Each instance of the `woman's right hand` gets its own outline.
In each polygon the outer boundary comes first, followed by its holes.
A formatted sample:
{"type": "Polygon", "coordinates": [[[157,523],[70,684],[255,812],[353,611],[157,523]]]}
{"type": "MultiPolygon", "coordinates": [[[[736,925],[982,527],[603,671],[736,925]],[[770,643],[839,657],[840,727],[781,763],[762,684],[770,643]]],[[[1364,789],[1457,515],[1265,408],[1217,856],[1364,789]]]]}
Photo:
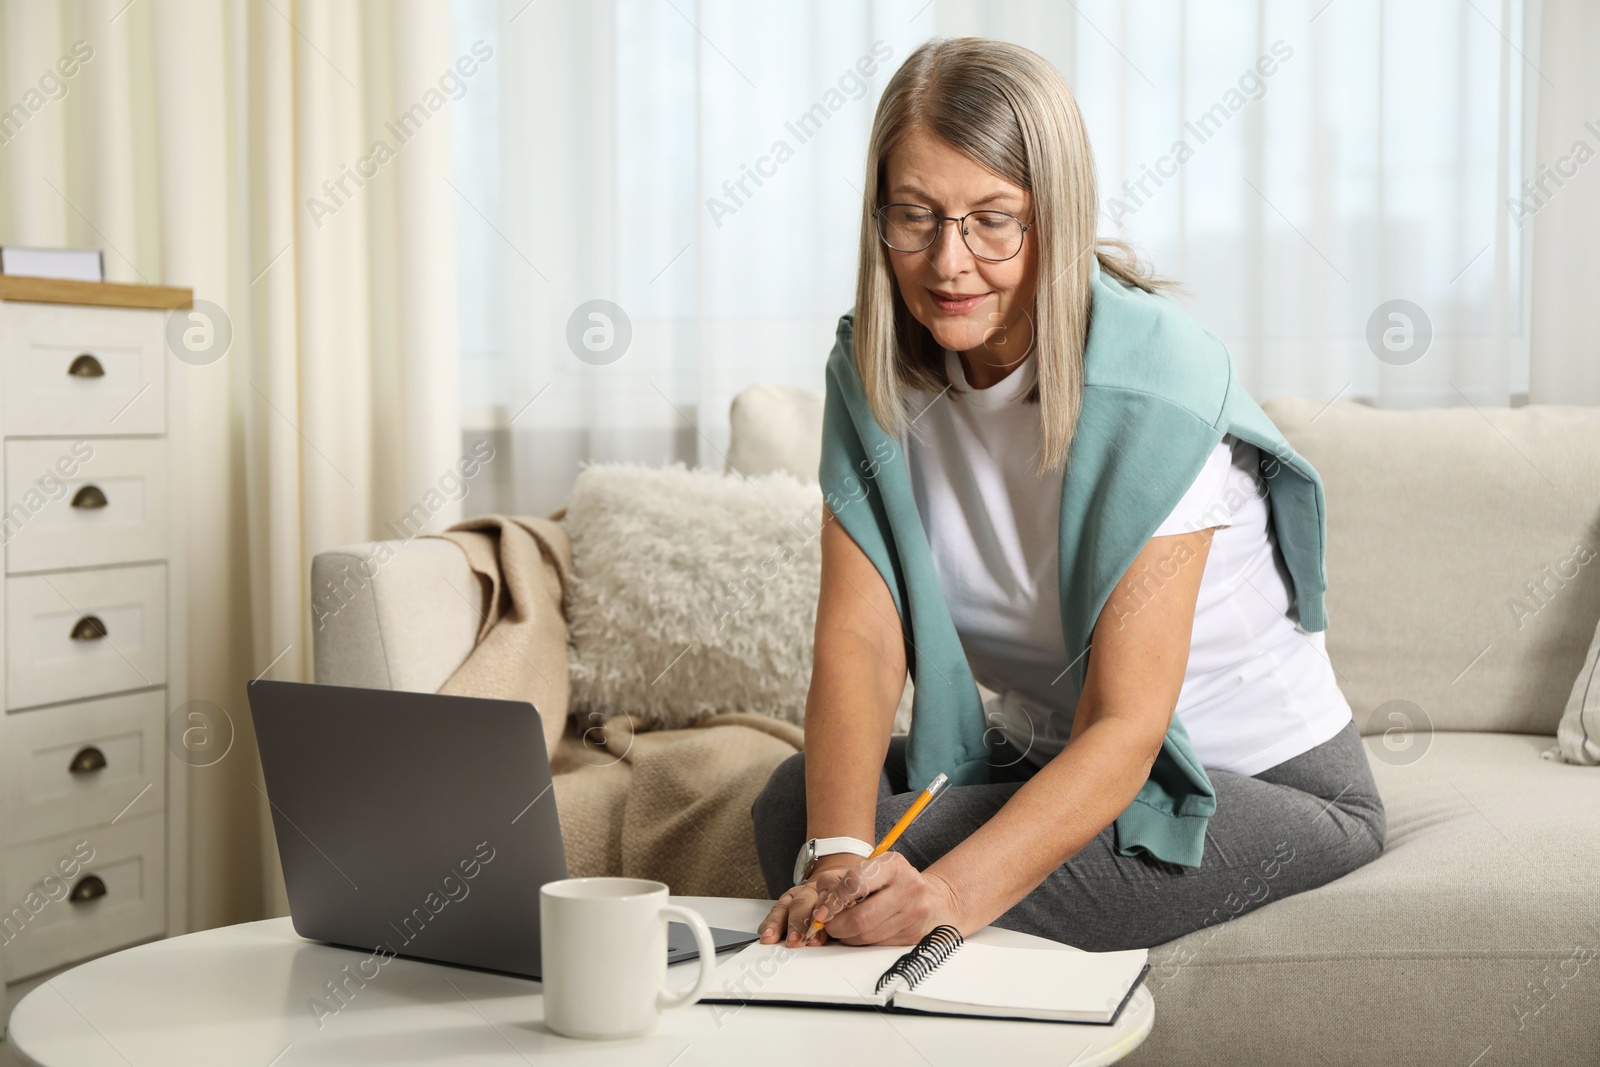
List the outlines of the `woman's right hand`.
{"type": "MultiPolygon", "coordinates": [[[[810,879],[790,889],[780,896],[758,928],[759,942],[763,944],[785,943],[791,947],[800,947],[812,922],[812,914],[824,895],[818,884],[823,875],[858,865],[862,862],[860,857],[847,853],[821,857],[816,863],[810,879]]],[[[808,944],[819,945],[827,942],[826,929],[819,931],[808,944]]],[[[837,878],[829,878],[828,884],[837,884],[837,878]]],[[[838,909],[838,902],[834,901],[834,911],[838,909]]]]}

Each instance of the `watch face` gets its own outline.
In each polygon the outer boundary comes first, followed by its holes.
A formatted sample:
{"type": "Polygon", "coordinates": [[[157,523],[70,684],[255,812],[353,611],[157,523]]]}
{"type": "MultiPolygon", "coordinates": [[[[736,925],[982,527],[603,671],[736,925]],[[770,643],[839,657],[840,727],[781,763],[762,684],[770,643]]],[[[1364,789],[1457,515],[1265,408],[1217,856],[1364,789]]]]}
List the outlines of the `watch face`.
{"type": "Polygon", "coordinates": [[[815,839],[810,839],[801,848],[797,858],[793,874],[793,884],[798,885],[805,881],[815,857],[815,839]]]}

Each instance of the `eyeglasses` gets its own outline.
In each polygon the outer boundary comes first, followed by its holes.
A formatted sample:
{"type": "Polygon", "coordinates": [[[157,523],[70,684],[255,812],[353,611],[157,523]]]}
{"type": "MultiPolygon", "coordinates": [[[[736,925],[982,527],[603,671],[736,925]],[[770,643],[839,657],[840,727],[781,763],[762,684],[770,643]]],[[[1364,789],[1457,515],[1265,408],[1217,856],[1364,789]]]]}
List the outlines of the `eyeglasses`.
{"type": "Polygon", "coordinates": [[[977,210],[960,217],[939,216],[928,208],[913,204],[887,204],[874,213],[881,241],[891,249],[903,252],[920,252],[931,246],[937,238],[944,221],[957,221],[963,241],[975,257],[991,262],[1007,261],[1021,251],[1024,234],[1032,227],[1009,213],[996,210],[977,210]]]}

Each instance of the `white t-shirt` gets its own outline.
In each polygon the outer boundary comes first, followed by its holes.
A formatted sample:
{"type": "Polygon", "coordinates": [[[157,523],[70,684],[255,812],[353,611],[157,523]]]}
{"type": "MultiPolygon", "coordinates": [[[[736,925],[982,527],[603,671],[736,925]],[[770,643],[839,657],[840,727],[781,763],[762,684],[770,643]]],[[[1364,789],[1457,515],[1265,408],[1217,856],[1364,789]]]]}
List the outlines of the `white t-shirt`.
{"type": "MultiPolygon", "coordinates": [[[[912,407],[921,413],[901,441],[940,585],[976,681],[997,694],[986,703],[986,720],[1041,767],[1065,747],[1079,695],[1070,678],[1061,626],[1058,567],[1062,474],[1034,472],[1041,441],[1039,406],[1022,400],[1036,379],[1035,356],[990,388],[977,391],[968,384],[959,356],[945,352],[952,388],[940,396],[923,392],[912,407]]],[[[1351,709],[1336,683],[1321,633],[1300,630],[1289,575],[1276,544],[1255,447],[1226,434],[1155,537],[1216,526],[1198,593],[1189,658],[1176,709],[1203,767],[1253,776],[1329,739],[1351,720],[1351,709]]]]}

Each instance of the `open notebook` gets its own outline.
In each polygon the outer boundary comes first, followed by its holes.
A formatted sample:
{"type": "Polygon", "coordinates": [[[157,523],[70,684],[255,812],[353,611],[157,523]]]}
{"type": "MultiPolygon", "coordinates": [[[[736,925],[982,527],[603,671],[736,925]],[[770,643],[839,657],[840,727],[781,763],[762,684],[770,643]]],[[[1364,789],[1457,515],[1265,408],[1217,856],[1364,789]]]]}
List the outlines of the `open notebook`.
{"type": "Polygon", "coordinates": [[[911,949],[845,946],[834,943],[803,948],[753,944],[719,966],[706,1001],[821,1006],[853,1006],[955,1015],[1105,1024],[1113,1024],[1149,968],[1146,949],[1103,952],[1005,947],[966,942],[954,927],[940,926],[911,949]]]}

